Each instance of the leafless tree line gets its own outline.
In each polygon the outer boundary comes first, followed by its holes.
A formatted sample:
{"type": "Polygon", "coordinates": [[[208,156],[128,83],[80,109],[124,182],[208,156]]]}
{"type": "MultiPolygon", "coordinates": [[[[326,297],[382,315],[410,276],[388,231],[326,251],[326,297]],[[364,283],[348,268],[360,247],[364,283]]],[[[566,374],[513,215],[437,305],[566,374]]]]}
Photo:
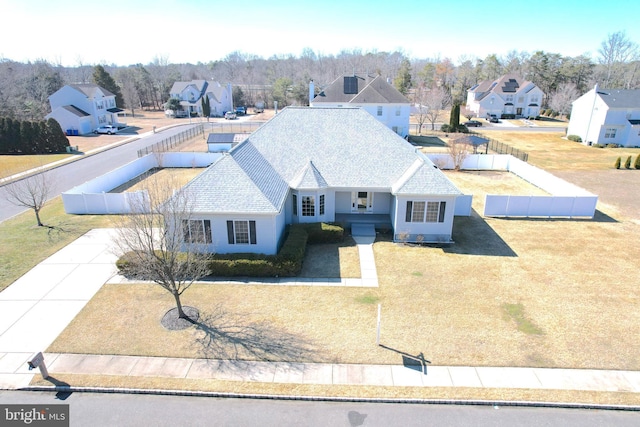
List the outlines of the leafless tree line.
{"type": "MultiPolygon", "coordinates": [[[[573,57],[542,51],[532,53],[513,50],[503,56],[492,54],[482,58],[463,56],[455,59],[444,57],[421,59],[409,58],[403,51],[385,52],[367,52],[357,49],[343,51],[335,55],[320,54],[308,48],[299,55],[277,55],[267,58],[237,51],[231,53],[221,59],[193,64],[173,64],[168,57],[157,57],[148,64],[136,64],[127,66],[103,65],[121,87],[125,101],[124,108],[160,110],[168,98],[173,82],[200,79],[229,83],[243,90],[233,95],[243,97],[242,102],[249,106],[259,100],[269,103],[281,95],[279,102],[304,105],[308,99],[308,81],[314,80],[316,88],[322,88],[345,73],[367,73],[378,74],[393,81],[407,61],[410,65],[411,87],[414,92],[419,88],[441,87],[452,102],[463,102],[467,90],[480,81],[494,79],[506,73],[515,73],[537,84],[547,96],[545,102],[547,107],[556,92],[565,93],[571,88],[579,95],[589,90],[598,82],[602,88],[640,89],[639,52],[637,43],[629,39],[624,30],[609,35],[596,50],[594,57],[587,53],[573,57]]],[[[74,67],[65,67],[45,61],[22,63],[0,58],[0,116],[22,119],[42,119],[49,110],[47,97],[65,84],[91,82],[92,66],[80,62],[74,67]]]]}

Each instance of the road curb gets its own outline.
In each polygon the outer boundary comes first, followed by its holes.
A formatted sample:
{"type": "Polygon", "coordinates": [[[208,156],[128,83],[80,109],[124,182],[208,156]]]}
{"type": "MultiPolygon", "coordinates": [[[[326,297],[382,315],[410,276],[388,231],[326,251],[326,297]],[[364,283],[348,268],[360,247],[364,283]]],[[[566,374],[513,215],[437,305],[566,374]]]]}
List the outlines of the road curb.
{"type": "Polygon", "coordinates": [[[501,407],[539,407],[554,408],[599,410],[640,412],[640,406],[561,402],[524,401],[476,400],[450,399],[371,398],[327,396],[306,396],[232,393],[226,392],[215,392],[180,390],[121,388],[59,386],[30,386],[17,389],[21,391],[48,392],[124,394],[200,397],[246,399],[323,402],[381,403],[437,405],[482,406],[491,406],[497,409],[501,407]]]}

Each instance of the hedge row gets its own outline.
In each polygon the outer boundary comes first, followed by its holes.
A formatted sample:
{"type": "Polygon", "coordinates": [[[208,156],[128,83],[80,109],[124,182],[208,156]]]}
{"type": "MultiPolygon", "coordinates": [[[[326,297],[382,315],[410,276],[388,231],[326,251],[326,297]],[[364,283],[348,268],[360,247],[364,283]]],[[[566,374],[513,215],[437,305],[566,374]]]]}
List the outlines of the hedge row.
{"type": "Polygon", "coordinates": [[[285,240],[277,255],[249,254],[215,254],[210,264],[211,276],[285,277],[297,276],[301,271],[307,244],[330,243],[336,243],[342,241],[344,237],[344,230],[340,226],[323,223],[312,223],[308,224],[294,224],[289,226],[285,240]]]}
{"type": "MultiPolygon", "coordinates": [[[[287,234],[283,244],[277,255],[270,255],[246,253],[224,254],[214,254],[209,262],[209,275],[223,277],[235,277],[239,276],[258,277],[291,277],[296,276],[300,273],[306,250],[307,243],[334,243],[342,241],[344,236],[344,231],[342,227],[323,223],[314,223],[312,224],[294,224],[288,227],[287,234]]],[[[125,254],[117,261],[117,266],[121,274],[131,277],[130,258],[125,254]]]]}
{"type": "Polygon", "coordinates": [[[44,154],[65,152],[70,142],[63,132],[58,122],[51,118],[45,121],[26,121],[16,120],[9,118],[0,117],[0,154],[44,154]]]}

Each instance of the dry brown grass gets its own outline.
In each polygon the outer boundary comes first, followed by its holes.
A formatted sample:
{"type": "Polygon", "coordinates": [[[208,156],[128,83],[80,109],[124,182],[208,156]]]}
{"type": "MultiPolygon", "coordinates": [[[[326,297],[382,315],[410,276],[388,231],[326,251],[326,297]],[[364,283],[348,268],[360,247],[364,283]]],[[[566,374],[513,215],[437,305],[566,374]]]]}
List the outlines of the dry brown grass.
{"type": "Polygon", "coordinates": [[[621,156],[624,162],[627,156],[632,155],[634,159],[640,153],[640,149],[630,148],[619,148],[615,149],[590,147],[582,144],[564,139],[565,132],[530,132],[508,131],[495,131],[484,129],[478,129],[480,134],[507,144],[524,151],[529,154],[528,162],[543,169],[551,171],[563,170],[584,171],[607,170],[613,169],[616,158],[621,156]]]}
{"type": "MultiPolygon", "coordinates": [[[[228,311],[242,315],[244,319],[273,327],[310,343],[319,351],[312,358],[319,361],[353,363],[401,363],[400,354],[375,345],[376,301],[382,304],[382,343],[396,350],[413,354],[423,353],[435,365],[523,366],[639,370],[640,313],[636,308],[640,302],[636,284],[640,281],[636,260],[640,254],[638,249],[629,247],[615,257],[600,258],[597,264],[589,261],[604,247],[613,247],[638,231],[638,225],[631,222],[611,222],[604,217],[591,221],[484,219],[475,216],[456,219],[453,236],[457,244],[445,248],[398,245],[382,239],[374,245],[380,288],[372,289],[224,285],[194,285],[184,296],[185,302],[211,314],[221,302],[228,311]],[[541,333],[524,333],[504,307],[510,304],[521,304],[520,314],[541,333]]],[[[160,326],[159,319],[172,305],[171,297],[152,285],[106,285],[47,351],[58,352],[152,355],[179,357],[201,357],[203,349],[194,347],[198,330],[168,332],[160,326]]]]}

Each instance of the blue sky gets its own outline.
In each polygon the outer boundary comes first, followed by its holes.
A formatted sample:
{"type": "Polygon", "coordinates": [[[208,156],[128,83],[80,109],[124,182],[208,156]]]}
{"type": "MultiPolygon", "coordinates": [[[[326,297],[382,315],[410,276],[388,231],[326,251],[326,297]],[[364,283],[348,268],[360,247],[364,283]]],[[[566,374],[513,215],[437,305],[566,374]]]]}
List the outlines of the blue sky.
{"type": "Polygon", "coordinates": [[[611,33],[625,31],[629,39],[640,44],[640,0],[611,0],[607,1],[571,0],[496,1],[370,0],[260,0],[0,0],[0,57],[18,61],[46,60],[68,66],[83,64],[147,64],[157,57],[166,57],[171,62],[206,62],[223,58],[232,51],[239,51],[264,57],[287,54],[300,55],[305,47],[326,55],[359,48],[364,52],[400,50],[411,58],[449,58],[456,62],[463,58],[483,58],[492,53],[502,56],[513,50],[532,53],[538,50],[570,56],[589,54],[595,59],[601,42],[611,33]]]}

